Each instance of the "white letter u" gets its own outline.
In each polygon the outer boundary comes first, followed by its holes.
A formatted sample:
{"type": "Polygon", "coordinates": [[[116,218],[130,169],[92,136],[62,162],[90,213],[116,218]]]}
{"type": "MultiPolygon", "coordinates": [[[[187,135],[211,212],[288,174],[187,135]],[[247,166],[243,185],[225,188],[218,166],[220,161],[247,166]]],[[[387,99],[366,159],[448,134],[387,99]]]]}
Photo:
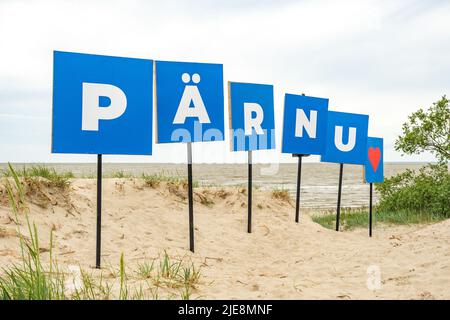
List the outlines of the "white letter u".
{"type": "Polygon", "coordinates": [[[356,128],[354,127],[349,127],[349,134],[348,141],[345,145],[343,142],[343,127],[341,126],[336,126],[335,129],[335,140],[334,138],[335,145],[337,149],[343,152],[347,152],[351,151],[355,147],[356,141],[356,128]]]}

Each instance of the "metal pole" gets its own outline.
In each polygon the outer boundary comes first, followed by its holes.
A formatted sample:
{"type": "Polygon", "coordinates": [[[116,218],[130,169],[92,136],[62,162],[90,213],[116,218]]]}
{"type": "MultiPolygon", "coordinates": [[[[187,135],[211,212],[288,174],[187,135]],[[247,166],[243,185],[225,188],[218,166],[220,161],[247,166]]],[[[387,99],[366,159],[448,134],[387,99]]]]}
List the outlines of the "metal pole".
{"type": "Polygon", "coordinates": [[[339,231],[340,213],[341,205],[341,198],[342,186],[343,168],[343,163],[341,163],[340,166],[339,182],[338,195],[337,208],[336,227],[336,231],[339,231]]]}
{"type": "Polygon", "coordinates": [[[194,253],[194,226],[193,203],[193,192],[192,169],[192,146],[191,142],[187,142],[187,149],[188,171],[188,188],[189,222],[189,231],[190,247],[190,251],[194,253]]]}
{"type": "Polygon", "coordinates": [[[102,199],[102,155],[98,153],[97,160],[97,215],[96,238],[96,268],[99,269],[101,268],[101,221],[102,199]]]}
{"type": "Polygon", "coordinates": [[[252,233],[252,151],[248,151],[248,229],[248,233],[252,233]]]}
{"type": "Polygon", "coordinates": [[[298,164],[297,181],[296,200],[296,213],[295,220],[298,224],[299,220],[299,216],[300,202],[300,193],[301,179],[302,161],[303,155],[298,155],[298,164]]]}
{"type": "Polygon", "coordinates": [[[373,188],[373,183],[370,183],[370,193],[369,210],[369,236],[372,237],[372,206],[373,188]]]}

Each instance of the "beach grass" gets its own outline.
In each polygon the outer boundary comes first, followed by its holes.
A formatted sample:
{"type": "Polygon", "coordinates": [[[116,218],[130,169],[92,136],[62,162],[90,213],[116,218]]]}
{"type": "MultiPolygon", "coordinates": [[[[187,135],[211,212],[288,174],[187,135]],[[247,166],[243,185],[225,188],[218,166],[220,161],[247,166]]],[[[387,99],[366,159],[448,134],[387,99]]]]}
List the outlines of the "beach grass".
{"type": "MultiPolygon", "coordinates": [[[[155,188],[157,187],[163,182],[171,183],[176,185],[185,184],[187,185],[187,178],[179,175],[170,175],[163,173],[165,172],[161,172],[159,173],[149,174],[143,173],[141,176],[144,181],[145,185],[151,188],[155,188]]],[[[193,187],[195,188],[199,187],[199,182],[195,180],[193,182],[193,187]]]]}
{"type": "MultiPolygon", "coordinates": [[[[48,273],[45,269],[41,261],[41,255],[37,230],[35,224],[31,225],[27,216],[27,225],[29,232],[29,240],[19,233],[21,256],[21,263],[12,265],[10,268],[4,269],[0,278],[0,300],[60,300],[65,298],[64,289],[64,273],[60,272],[57,266],[52,259],[52,249],[50,249],[50,259],[48,273]]],[[[51,234],[50,239],[51,244],[53,238],[51,234]]]]}
{"type": "Polygon", "coordinates": [[[134,176],[130,173],[126,172],[122,170],[111,173],[109,176],[106,177],[117,178],[123,179],[126,178],[131,178],[134,176]]]}
{"type": "MultiPolygon", "coordinates": [[[[24,182],[19,178],[25,174],[29,177],[40,177],[44,174],[46,179],[53,174],[41,168],[34,170],[25,169],[19,173],[15,171],[13,167],[9,164],[9,172],[6,176],[12,178],[14,185],[6,178],[6,186],[9,196],[10,205],[15,217],[21,255],[19,262],[2,269],[0,273],[0,300],[88,300],[111,299],[127,300],[146,299],[159,299],[161,288],[166,294],[166,298],[190,299],[200,278],[200,269],[189,258],[174,259],[166,252],[151,261],[145,261],[138,264],[138,268],[129,275],[126,270],[124,255],[121,254],[117,273],[111,273],[113,280],[108,280],[103,276],[103,270],[95,275],[79,267],[78,279],[69,269],[60,266],[54,256],[53,231],[50,231],[50,242],[47,247],[41,246],[36,225],[29,222],[28,210],[21,210],[22,207],[28,209],[24,195],[24,182]],[[18,217],[24,212],[27,229],[27,236],[23,235],[18,217]],[[43,263],[43,253],[48,255],[43,263]],[[133,280],[132,284],[128,283],[129,279],[133,280]],[[118,279],[118,285],[114,280],[118,279]]],[[[0,236],[6,231],[0,228],[0,236]]]]}
{"type": "Polygon", "coordinates": [[[10,183],[10,179],[4,179],[3,183],[5,187],[10,205],[13,212],[17,219],[17,214],[27,209],[25,195],[24,187],[22,183],[19,178],[19,176],[10,163],[8,163],[8,169],[9,169],[7,177],[12,177],[14,184],[10,183]]]}
{"type": "Polygon", "coordinates": [[[37,178],[41,178],[47,180],[51,186],[61,188],[67,187],[70,183],[70,179],[74,178],[76,176],[70,171],[58,172],[53,168],[41,165],[35,165],[28,167],[25,166],[20,169],[14,169],[12,165],[8,163],[8,170],[3,170],[3,177],[12,177],[16,176],[22,178],[35,180],[37,178]]]}
{"type": "Polygon", "coordinates": [[[199,282],[200,276],[200,269],[190,260],[171,258],[166,251],[160,256],[150,262],[146,261],[138,264],[138,268],[133,273],[138,276],[134,279],[126,270],[124,255],[121,253],[118,273],[113,275],[113,280],[106,280],[102,273],[93,275],[80,267],[78,279],[74,278],[72,273],[59,266],[58,262],[54,259],[53,246],[53,234],[50,235],[50,242],[48,250],[43,250],[39,242],[38,232],[35,224],[31,224],[26,216],[29,237],[24,237],[19,229],[19,235],[21,254],[21,259],[19,263],[3,269],[0,273],[0,300],[103,300],[107,299],[118,300],[137,300],[160,299],[159,290],[164,289],[167,294],[166,298],[190,299],[193,291],[199,282]],[[48,263],[43,263],[42,252],[48,252],[49,258],[48,263]],[[134,280],[132,284],[127,281],[134,280]]]}
{"type": "MultiPolygon", "coordinates": [[[[438,222],[446,219],[445,217],[421,211],[410,211],[406,210],[392,211],[387,211],[379,210],[375,207],[373,210],[373,224],[377,223],[381,223],[389,225],[403,225],[422,224],[438,222]]],[[[366,228],[369,224],[369,213],[368,208],[362,208],[354,209],[344,208],[341,209],[340,222],[341,230],[351,230],[357,228],[366,228]]],[[[318,223],[324,227],[330,229],[334,229],[336,221],[336,211],[314,216],[312,218],[314,222],[318,223]]]]}
{"type": "MultiPolygon", "coordinates": [[[[6,193],[9,203],[14,214],[17,215],[18,213],[27,212],[28,210],[27,200],[43,208],[45,208],[58,202],[54,199],[59,196],[65,197],[67,195],[73,174],[71,172],[57,173],[53,168],[49,168],[42,166],[34,166],[17,170],[8,162],[8,171],[3,171],[3,178],[0,183],[1,193],[6,193]]],[[[67,197],[62,202],[67,204],[67,197]]]]}

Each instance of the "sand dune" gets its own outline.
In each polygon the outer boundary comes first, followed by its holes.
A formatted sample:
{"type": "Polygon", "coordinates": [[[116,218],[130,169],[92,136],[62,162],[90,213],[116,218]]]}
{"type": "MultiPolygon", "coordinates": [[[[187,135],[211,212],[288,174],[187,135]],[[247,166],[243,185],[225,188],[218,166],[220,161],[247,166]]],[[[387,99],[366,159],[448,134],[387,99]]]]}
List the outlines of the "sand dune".
{"type": "MultiPolygon", "coordinates": [[[[130,268],[141,260],[154,258],[166,248],[171,256],[188,256],[201,267],[201,279],[193,295],[200,298],[245,299],[417,299],[450,298],[450,220],[431,225],[402,227],[376,226],[373,239],[367,236],[367,229],[339,233],[325,229],[311,220],[309,212],[302,211],[300,224],[294,223],[294,205],[283,199],[274,199],[270,191],[254,190],[253,234],[246,234],[246,191],[236,187],[195,189],[195,205],[196,253],[188,252],[188,222],[186,194],[184,185],[165,182],[153,187],[145,185],[141,179],[104,179],[103,246],[103,266],[117,265],[122,252],[130,268]],[[380,287],[376,281],[378,270],[381,278],[380,287]]],[[[29,196],[30,219],[37,223],[44,252],[48,248],[50,229],[54,231],[55,254],[60,265],[79,265],[88,269],[93,267],[95,260],[95,180],[75,179],[67,191],[52,189],[36,191],[29,196]]],[[[4,191],[0,203],[0,267],[5,267],[20,257],[17,233],[4,191]]]]}

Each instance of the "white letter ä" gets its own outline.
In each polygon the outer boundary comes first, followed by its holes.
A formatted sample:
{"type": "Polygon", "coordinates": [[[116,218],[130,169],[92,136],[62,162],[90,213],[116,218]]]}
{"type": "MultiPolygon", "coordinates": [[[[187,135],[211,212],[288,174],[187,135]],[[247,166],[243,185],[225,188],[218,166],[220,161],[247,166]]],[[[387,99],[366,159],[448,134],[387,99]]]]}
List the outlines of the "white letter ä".
{"type": "Polygon", "coordinates": [[[107,84],[89,83],[82,83],[82,131],[98,131],[99,124],[99,120],[109,120],[118,118],[125,112],[127,105],[127,99],[123,91],[119,88],[115,86],[107,84]],[[99,97],[108,97],[110,100],[110,105],[107,107],[100,107],[99,102],[99,97]]]}
{"type": "Polygon", "coordinates": [[[302,137],[303,135],[303,127],[307,133],[309,137],[313,139],[316,138],[317,120],[317,110],[311,110],[310,113],[310,117],[309,121],[303,109],[297,109],[296,112],[295,135],[295,137],[302,137]]]}
{"type": "Polygon", "coordinates": [[[197,86],[187,85],[184,90],[181,100],[178,107],[177,112],[173,121],[174,124],[184,124],[187,117],[197,117],[200,123],[211,123],[203,101],[197,86]],[[190,108],[191,100],[194,106],[190,108]]]}
{"type": "Polygon", "coordinates": [[[261,126],[262,123],[264,118],[264,113],[262,108],[259,104],[255,103],[246,103],[248,102],[244,103],[244,121],[245,135],[252,135],[252,129],[254,128],[257,134],[264,134],[263,130],[261,126]],[[252,117],[252,113],[254,113],[257,115],[254,117],[252,117]]]}
{"type": "Polygon", "coordinates": [[[334,141],[337,149],[343,152],[347,152],[352,150],[355,146],[356,140],[356,128],[354,127],[349,127],[349,136],[347,144],[344,144],[342,140],[343,140],[343,127],[341,126],[336,126],[335,129],[335,137],[334,141]]]}

